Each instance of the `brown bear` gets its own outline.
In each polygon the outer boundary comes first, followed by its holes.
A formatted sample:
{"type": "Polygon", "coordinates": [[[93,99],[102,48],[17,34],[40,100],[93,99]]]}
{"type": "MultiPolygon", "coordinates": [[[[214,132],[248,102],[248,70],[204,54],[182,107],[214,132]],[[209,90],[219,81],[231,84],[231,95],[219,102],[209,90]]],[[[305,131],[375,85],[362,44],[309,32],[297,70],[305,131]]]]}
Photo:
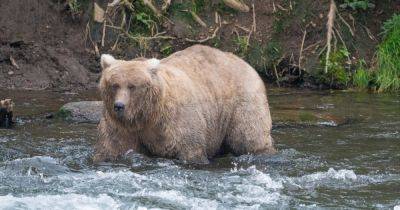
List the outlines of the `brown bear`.
{"type": "Polygon", "coordinates": [[[175,53],[161,60],[140,58],[128,61],[115,59],[110,55],[101,55],[101,65],[103,70],[99,87],[104,105],[103,117],[99,125],[99,139],[95,147],[95,154],[94,161],[114,160],[128,151],[133,151],[147,155],[177,159],[190,163],[207,163],[209,159],[222,153],[231,153],[235,155],[264,153],[271,154],[275,152],[270,132],[272,125],[265,85],[254,69],[244,61],[231,53],[224,52],[207,46],[196,45],[175,53]]]}
{"type": "Polygon", "coordinates": [[[13,110],[14,104],[11,99],[3,99],[5,100],[0,100],[0,127],[10,128],[13,124],[13,110]]]}

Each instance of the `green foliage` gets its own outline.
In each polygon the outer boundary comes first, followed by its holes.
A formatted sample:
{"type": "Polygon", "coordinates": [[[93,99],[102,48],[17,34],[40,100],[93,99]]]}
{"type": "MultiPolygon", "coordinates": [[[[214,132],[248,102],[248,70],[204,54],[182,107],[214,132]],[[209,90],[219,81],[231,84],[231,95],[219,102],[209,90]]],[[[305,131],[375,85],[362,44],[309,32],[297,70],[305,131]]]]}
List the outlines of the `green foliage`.
{"type": "Polygon", "coordinates": [[[68,6],[71,11],[71,13],[75,14],[80,12],[81,10],[81,4],[82,3],[78,2],[78,0],[69,0],[67,1],[68,5],[68,6]]]}
{"type": "Polygon", "coordinates": [[[366,63],[363,59],[359,61],[357,68],[353,76],[353,85],[358,88],[363,89],[367,89],[373,81],[373,75],[366,67],[366,63]]]}
{"type": "Polygon", "coordinates": [[[152,26],[156,23],[149,14],[144,12],[141,12],[135,15],[136,22],[137,21],[139,23],[143,24],[147,29],[151,29],[152,26]]]}
{"type": "Polygon", "coordinates": [[[203,12],[206,7],[209,3],[208,4],[208,0],[193,0],[191,1],[187,1],[173,2],[171,5],[169,10],[172,16],[180,19],[183,20],[188,23],[193,22],[193,18],[190,12],[193,12],[197,14],[203,12]]]}
{"type": "Polygon", "coordinates": [[[237,54],[241,57],[245,57],[247,55],[248,49],[248,37],[246,36],[238,36],[233,40],[236,46],[236,50],[237,54]]]}
{"type": "Polygon", "coordinates": [[[236,10],[226,6],[221,0],[220,2],[216,4],[213,6],[218,13],[223,14],[236,14],[239,12],[236,10]]]}
{"type": "Polygon", "coordinates": [[[248,47],[246,56],[245,57],[246,61],[258,71],[264,73],[266,73],[267,69],[273,69],[273,67],[277,65],[277,63],[280,59],[282,56],[282,51],[279,42],[273,40],[269,42],[268,43],[268,44],[261,45],[258,43],[253,43],[248,47]]]}
{"type": "Polygon", "coordinates": [[[70,117],[71,117],[71,113],[70,111],[63,108],[61,108],[57,113],[56,111],[55,117],[61,119],[66,119],[70,117]]]}
{"type": "Polygon", "coordinates": [[[369,0],[345,0],[344,3],[340,4],[340,7],[345,9],[346,8],[350,8],[354,10],[365,10],[375,8],[375,4],[369,2],[369,0]]]}
{"type": "Polygon", "coordinates": [[[198,13],[203,12],[207,4],[209,4],[208,0],[192,0],[191,3],[191,11],[196,12],[194,13],[198,13]]]}
{"type": "Polygon", "coordinates": [[[394,30],[400,26],[400,14],[394,14],[393,17],[385,22],[384,23],[382,28],[383,32],[382,32],[385,37],[386,37],[394,30]]]}
{"type": "Polygon", "coordinates": [[[379,91],[396,91],[400,90],[400,15],[394,15],[391,19],[386,22],[383,27],[384,39],[382,43],[378,47],[377,57],[378,61],[378,69],[376,77],[376,81],[379,86],[379,91]]]}
{"type": "Polygon", "coordinates": [[[161,50],[160,50],[163,55],[166,56],[167,56],[173,53],[173,48],[171,44],[167,43],[163,45],[162,44],[161,50]]]}
{"type": "MultiPolygon", "coordinates": [[[[327,64],[328,68],[328,72],[324,74],[323,70],[318,73],[317,78],[321,82],[325,84],[329,84],[331,86],[335,85],[342,86],[347,86],[351,78],[351,74],[345,69],[347,59],[348,59],[349,54],[348,50],[344,48],[340,48],[340,49],[331,53],[327,64]]],[[[321,60],[322,67],[326,65],[325,59],[325,55],[321,60]]]]}
{"type": "Polygon", "coordinates": [[[281,47],[278,41],[273,41],[272,39],[266,46],[266,52],[267,62],[269,63],[273,63],[271,64],[276,65],[276,63],[281,57],[282,56],[281,47]]]}

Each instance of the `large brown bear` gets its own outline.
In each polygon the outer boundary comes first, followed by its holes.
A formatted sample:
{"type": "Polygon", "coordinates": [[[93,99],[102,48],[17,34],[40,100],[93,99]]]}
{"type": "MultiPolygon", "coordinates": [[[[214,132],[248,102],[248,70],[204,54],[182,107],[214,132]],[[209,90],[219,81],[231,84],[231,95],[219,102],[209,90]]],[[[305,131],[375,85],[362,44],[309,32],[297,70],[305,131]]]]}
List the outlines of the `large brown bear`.
{"type": "Polygon", "coordinates": [[[265,86],[262,80],[253,68],[237,56],[207,46],[195,45],[161,60],[140,58],[129,61],[115,59],[109,55],[102,55],[101,64],[103,71],[99,86],[105,106],[102,119],[99,125],[100,138],[95,147],[95,154],[94,161],[114,160],[128,151],[133,151],[149,155],[177,159],[191,163],[207,163],[209,158],[222,153],[230,152],[236,155],[247,154],[274,153],[273,141],[270,135],[271,121],[265,86]]]}

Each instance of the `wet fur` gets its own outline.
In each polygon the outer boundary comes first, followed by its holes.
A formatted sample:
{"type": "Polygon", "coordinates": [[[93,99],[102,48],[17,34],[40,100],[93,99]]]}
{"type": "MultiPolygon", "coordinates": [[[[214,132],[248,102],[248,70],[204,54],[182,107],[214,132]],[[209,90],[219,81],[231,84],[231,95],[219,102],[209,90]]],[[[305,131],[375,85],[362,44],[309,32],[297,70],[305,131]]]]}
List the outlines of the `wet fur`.
{"type": "Polygon", "coordinates": [[[178,159],[193,163],[207,163],[209,159],[213,157],[223,150],[238,155],[250,153],[274,153],[273,141],[270,135],[271,125],[271,120],[265,87],[263,82],[254,69],[241,59],[230,53],[226,53],[210,47],[196,45],[176,53],[164,59],[155,67],[148,64],[146,59],[139,59],[128,61],[117,60],[111,65],[103,70],[100,86],[101,95],[105,105],[102,119],[99,125],[99,140],[95,147],[95,161],[114,160],[130,150],[149,155],[178,159]],[[127,103],[126,111],[122,117],[118,117],[113,110],[113,104],[120,91],[126,91],[125,87],[136,85],[136,89],[129,89],[129,97],[127,103]],[[120,84],[120,90],[113,90],[113,84],[120,84]]]}

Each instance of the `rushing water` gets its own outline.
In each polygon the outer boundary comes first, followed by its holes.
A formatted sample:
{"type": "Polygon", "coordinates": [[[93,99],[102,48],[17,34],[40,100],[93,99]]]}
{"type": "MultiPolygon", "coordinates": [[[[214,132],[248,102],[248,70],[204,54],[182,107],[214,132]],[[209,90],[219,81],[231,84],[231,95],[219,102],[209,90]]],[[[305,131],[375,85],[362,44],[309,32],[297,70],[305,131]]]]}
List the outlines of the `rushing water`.
{"type": "Polygon", "coordinates": [[[184,165],[165,159],[153,159],[138,155],[130,155],[124,163],[95,166],[91,163],[92,146],[96,140],[96,125],[72,123],[54,119],[45,119],[47,113],[55,111],[66,101],[95,99],[94,93],[78,94],[65,94],[40,91],[0,91],[0,98],[12,97],[17,103],[16,112],[18,124],[14,129],[0,129],[0,209],[148,209],[152,208],[175,209],[256,209],[297,208],[301,209],[334,207],[351,208],[378,208],[387,209],[400,208],[400,95],[374,95],[363,93],[323,92],[301,92],[293,90],[276,90],[270,92],[269,100],[274,118],[279,118],[276,113],[295,112],[310,110],[316,113],[323,113],[346,119],[346,123],[337,126],[329,121],[323,121],[313,125],[277,123],[273,130],[273,134],[279,153],[273,156],[259,156],[247,155],[239,157],[225,157],[214,160],[210,165],[199,167],[184,165]]]}

